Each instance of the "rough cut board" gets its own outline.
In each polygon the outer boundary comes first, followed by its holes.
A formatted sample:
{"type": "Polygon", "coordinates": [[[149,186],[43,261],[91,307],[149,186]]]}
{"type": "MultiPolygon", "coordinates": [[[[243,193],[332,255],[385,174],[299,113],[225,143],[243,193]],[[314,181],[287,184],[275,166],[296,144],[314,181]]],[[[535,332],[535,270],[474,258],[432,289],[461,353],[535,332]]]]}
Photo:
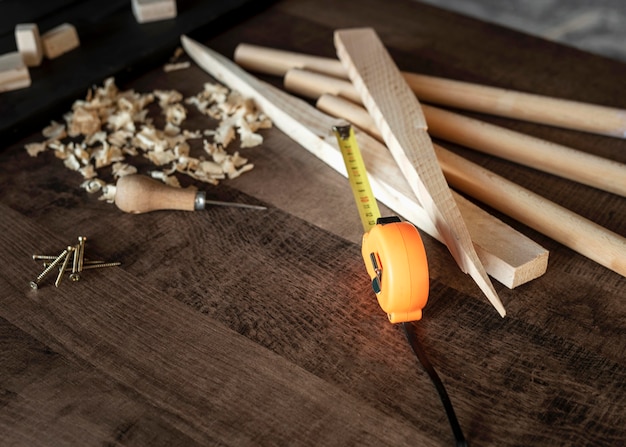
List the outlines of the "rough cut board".
{"type": "MultiPolygon", "coordinates": [[[[331,129],[337,121],[304,102],[270,85],[260,81],[221,55],[183,35],[182,44],[186,51],[197,64],[219,81],[244,94],[255,99],[278,128],[282,130],[305,148],[341,174],[346,175],[345,166],[331,129]]],[[[547,264],[547,252],[527,238],[466,200],[456,195],[461,210],[468,209],[467,216],[480,216],[479,220],[469,220],[476,250],[492,276],[511,288],[536,278],[545,272],[547,264]],[[498,229],[498,238],[484,232],[485,222],[489,222],[493,229],[498,229]]],[[[379,200],[435,238],[442,240],[437,230],[413,193],[390,154],[374,139],[357,130],[356,135],[368,172],[374,193],[379,200]]]]}
{"type": "Polygon", "coordinates": [[[363,103],[374,119],[388,147],[408,182],[442,236],[448,248],[463,271],[469,273],[501,316],[507,314],[473,247],[470,234],[451,194],[436,157],[427,129],[427,125],[418,101],[373,29],[368,28],[335,31],[335,44],[338,56],[346,69],[349,77],[362,97],[363,103]]]}

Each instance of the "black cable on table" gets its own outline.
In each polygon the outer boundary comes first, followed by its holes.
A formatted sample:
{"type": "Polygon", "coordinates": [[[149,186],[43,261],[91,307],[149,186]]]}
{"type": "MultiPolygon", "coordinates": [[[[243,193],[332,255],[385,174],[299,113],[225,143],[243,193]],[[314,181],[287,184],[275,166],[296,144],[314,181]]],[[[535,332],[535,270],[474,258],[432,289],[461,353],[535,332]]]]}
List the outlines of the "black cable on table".
{"type": "Polygon", "coordinates": [[[408,341],[417,358],[429,376],[436,388],[445,410],[455,438],[456,447],[469,447],[456,416],[451,402],[443,383],[429,360],[418,338],[414,325],[410,322],[404,322],[402,324],[408,341]]]}

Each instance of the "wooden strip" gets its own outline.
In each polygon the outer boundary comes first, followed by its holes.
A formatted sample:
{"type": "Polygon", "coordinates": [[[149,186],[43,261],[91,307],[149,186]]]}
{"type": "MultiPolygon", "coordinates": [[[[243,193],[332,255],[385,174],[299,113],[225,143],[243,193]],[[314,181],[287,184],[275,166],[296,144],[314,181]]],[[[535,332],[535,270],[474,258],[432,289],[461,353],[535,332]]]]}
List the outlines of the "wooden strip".
{"type": "MultiPolygon", "coordinates": [[[[621,163],[488,123],[428,105],[421,106],[428,125],[428,132],[432,136],[539,170],[622,196],[626,196],[626,184],[623,180],[626,165],[621,163]]],[[[300,69],[290,69],[285,76],[284,83],[286,89],[313,99],[318,99],[326,92],[361,103],[357,92],[349,81],[300,69]]],[[[323,98],[322,105],[326,104],[344,108],[351,107],[344,100],[329,98],[323,98]]],[[[370,133],[378,131],[372,123],[363,123],[360,127],[370,133]]],[[[362,112],[351,110],[354,120],[362,112]]]]}
{"type": "MultiPolygon", "coordinates": [[[[415,94],[423,101],[446,106],[575,130],[622,138],[626,138],[626,110],[598,105],[482,85],[408,72],[401,73],[415,94]]],[[[338,60],[244,44],[240,44],[235,51],[235,61],[247,69],[279,75],[283,75],[291,68],[300,68],[340,77],[347,78],[346,72],[340,72],[338,60]]]]}
{"type": "Polygon", "coordinates": [[[406,179],[445,241],[446,245],[463,271],[469,273],[502,317],[506,312],[474,249],[469,232],[446,183],[427,132],[427,126],[418,101],[409,88],[373,29],[369,28],[335,31],[335,44],[339,58],[347,69],[349,77],[360,94],[363,102],[379,128],[388,147],[406,179]]]}
{"type": "MultiPolygon", "coordinates": [[[[306,149],[345,177],[345,166],[331,129],[339,121],[313,108],[307,103],[257,79],[221,55],[183,35],[181,39],[184,48],[193,60],[216,79],[254,99],[277,126],[306,149]]],[[[488,273],[508,287],[512,288],[543,275],[546,271],[548,252],[522,235],[468,201],[456,195],[457,204],[463,215],[472,216],[477,220],[468,219],[467,224],[480,258],[488,269],[488,273]],[[500,228],[499,234],[507,241],[489,238],[483,229],[487,222],[495,228],[500,228]]],[[[373,191],[377,199],[433,237],[442,242],[442,237],[417,199],[388,151],[377,141],[360,131],[356,131],[356,137],[364,159],[373,191]]]]}

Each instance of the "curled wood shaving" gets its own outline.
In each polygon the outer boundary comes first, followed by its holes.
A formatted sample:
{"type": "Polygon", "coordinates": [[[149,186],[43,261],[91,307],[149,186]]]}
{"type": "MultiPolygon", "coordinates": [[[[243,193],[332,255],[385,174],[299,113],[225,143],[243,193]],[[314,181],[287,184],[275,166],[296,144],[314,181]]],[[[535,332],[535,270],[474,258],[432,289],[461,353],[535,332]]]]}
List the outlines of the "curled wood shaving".
{"type": "Polygon", "coordinates": [[[28,143],[24,147],[31,157],[51,150],[57,159],[61,159],[65,167],[80,174],[83,179],[79,186],[89,193],[102,193],[98,199],[113,203],[115,192],[114,179],[139,171],[132,161],[143,158],[159,169],[151,170],[149,174],[169,185],[181,187],[177,174],[186,175],[196,180],[215,185],[221,180],[235,178],[254,167],[238,152],[230,153],[226,150],[237,138],[242,149],[261,145],[264,139],[258,130],[270,128],[273,123],[250,100],[220,84],[207,82],[200,93],[186,98],[176,90],[158,90],[148,93],[139,93],[132,90],[120,91],[112,78],[108,78],[103,83],[88,90],[85,99],[75,101],[70,111],[64,115],[64,122],[52,121],[42,132],[45,141],[28,143]],[[183,128],[190,112],[186,106],[191,106],[196,112],[217,120],[217,125],[203,129],[183,128]],[[148,106],[156,102],[164,119],[163,129],[156,127],[148,106]],[[193,151],[192,144],[199,147],[193,151]]]}
{"type": "Polygon", "coordinates": [[[164,67],[164,71],[166,72],[170,72],[189,68],[190,66],[190,62],[186,61],[187,62],[174,63],[170,63],[165,65],[164,67]]]}

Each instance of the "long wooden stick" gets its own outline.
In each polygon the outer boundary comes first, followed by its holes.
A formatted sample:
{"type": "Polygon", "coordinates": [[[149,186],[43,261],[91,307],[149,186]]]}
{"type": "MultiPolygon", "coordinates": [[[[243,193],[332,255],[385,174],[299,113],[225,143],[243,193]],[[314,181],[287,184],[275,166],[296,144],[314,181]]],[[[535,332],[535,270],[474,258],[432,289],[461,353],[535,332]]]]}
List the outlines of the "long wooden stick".
{"type": "Polygon", "coordinates": [[[337,53],[369,113],[374,119],[390,151],[408,182],[442,236],[448,248],[463,271],[469,273],[501,316],[505,316],[506,312],[473,247],[470,235],[445,180],[426,129],[426,122],[417,99],[412,93],[374,30],[369,27],[336,31],[334,37],[337,53]]]}
{"type": "MultiPolygon", "coordinates": [[[[402,72],[404,78],[421,101],[489,114],[615,137],[626,138],[626,110],[533,94],[408,72],[402,72]]],[[[236,62],[247,69],[283,76],[290,68],[300,68],[344,78],[348,77],[338,60],[246,44],[240,44],[236,49],[234,56],[236,62]]]]}
{"type": "MultiPolygon", "coordinates": [[[[432,136],[533,168],[626,197],[626,164],[621,163],[551,142],[435,107],[422,104],[422,109],[428,125],[428,132],[432,136]]],[[[361,103],[359,95],[349,81],[301,69],[290,69],[284,77],[284,88],[309,98],[316,99],[325,93],[329,93],[349,99],[354,102],[361,103]]],[[[333,100],[328,98],[323,101],[333,100]]]]}
{"type": "MultiPolygon", "coordinates": [[[[600,226],[585,218],[487,170],[435,144],[436,154],[448,183],[470,196],[502,212],[604,266],[626,277],[626,239],[600,226]]],[[[363,107],[345,99],[333,95],[325,94],[318,99],[317,104],[320,109],[334,116],[346,119],[381,141],[382,137],[371,117],[363,107]]]]}
{"type": "MultiPolygon", "coordinates": [[[[341,174],[347,176],[344,162],[331,129],[338,121],[317,110],[309,104],[257,79],[226,58],[186,36],[182,36],[181,41],[188,55],[202,68],[219,81],[255,100],[264,111],[273,121],[275,125],[307,150],[341,174]]],[[[540,276],[546,272],[548,256],[547,251],[523,235],[460,196],[454,196],[467,223],[476,251],[490,275],[510,288],[516,287],[540,276]]],[[[431,236],[442,242],[441,237],[409,186],[389,152],[378,142],[357,129],[356,135],[375,196],[380,201],[431,236]]]]}
{"type": "Polygon", "coordinates": [[[454,187],[467,192],[473,197],[491,206],[583,255],[621,275],[626,277],[626,239],[583,217],[567,209],[482,168],[455,154],[440,147],[436,147],[438,159],[445,170],[448,182],[454,187]]]}

